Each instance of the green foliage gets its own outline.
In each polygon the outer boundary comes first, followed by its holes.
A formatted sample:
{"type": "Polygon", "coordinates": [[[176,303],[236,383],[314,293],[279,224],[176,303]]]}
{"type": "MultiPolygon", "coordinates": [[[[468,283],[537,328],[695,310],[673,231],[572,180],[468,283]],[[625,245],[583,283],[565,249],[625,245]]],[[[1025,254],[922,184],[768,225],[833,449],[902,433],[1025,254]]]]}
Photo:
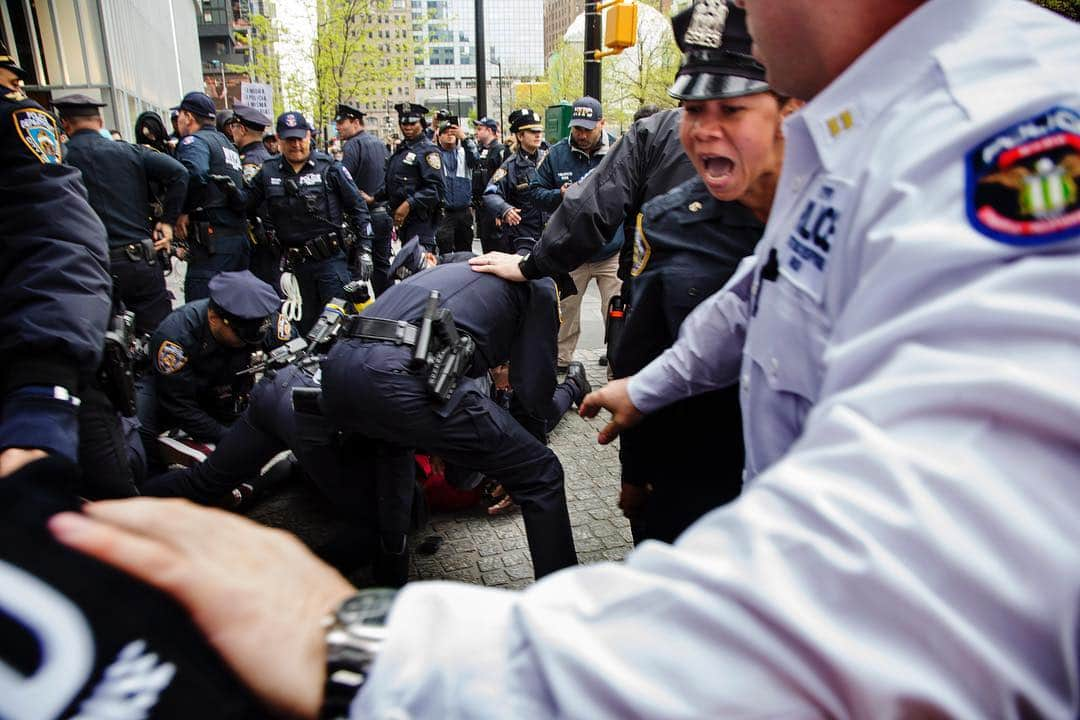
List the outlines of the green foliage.
{"type": "Polygon", "coordinates": [[[1060,14],[1075,21],[1080,22],[1080,0],[1033,0],[1037,4],[1060,14]]]}

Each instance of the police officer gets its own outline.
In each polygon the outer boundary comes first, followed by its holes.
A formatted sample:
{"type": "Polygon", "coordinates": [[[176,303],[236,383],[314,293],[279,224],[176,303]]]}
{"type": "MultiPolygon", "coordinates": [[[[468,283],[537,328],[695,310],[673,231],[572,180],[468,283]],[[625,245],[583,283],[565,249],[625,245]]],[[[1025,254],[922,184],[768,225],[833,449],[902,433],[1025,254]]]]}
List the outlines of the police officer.
{"type": "MultiPolygon", "coordinates": [[[[263,141],[264,132],[271,122],[269,118],[257,110],[241,103],[233,105],[233,126],[245,181],[249,185],[263,163],[272,156],[263,141]]],[[[269,220],[269,213],[264,203],[250,219],[249,230],[252,241],[250,268],[253,274],[276,289],[280,286],[281,268],[281,253],[269,220]]]]}
{"type": "Polygon", "coordinates": [[[240,155],[230,140],[214,128],[215,109],[212,100],[201,91],[186,94],[178,108],[177,125],[181,138],[176,153],[177,159],[187,168],[190,177],[184,215],[179,219],[178,236],[187,243],[187,271],[185,279],[185,301],[207,298],[209,281],[217,272],[244,270],[250,265],[250,251],[244,207],[245,199],[242,166],[240,155]]]}
{"type": "Polygon", "coordinates": [[[505,145],[499,141],[499,123],[488,116],[476,122],[475,129],[479,160],[478,166],[473,172],[473,205],[476,211],[477,233],[480,239],[482,248],[484,253],[500,248],[499,229],[495,223],[495,219],[484,207],[483,194],[491,178],[507,157],[508,151],[505,145]]]}
{"type": "Polygon", "coordinates": [[[511,252],[518,237],[535,239],[540,237],[549,214],[533,200],[530,186],[538,165],[543,161],[545,153],[540,146],[543,136],[543,124],[539,114],[528,108],[513,110],[509,117],[510,127],[516,138],[517,147],[493,175],[484,193],[485,208],[500,223],[502,251],[511,252]]]}
{"type": "Polygon", "coordinates": [[[0,477],[47,453],[74,463],[78,452],[78,394],[99,365],[110,308],[110,284],[106,230],[89,204],[77,170],[61,165],[59,131],[52,116],[21,92],[19,81],[27,77],[5,45],[0,42],[0,164],[4,169],[0,176],[0,358],[0,477]]]}
{"type": "MultiPolygon", "coordinates": [[[[570,187],[594,170],[604,158],[616,139],[605,131],[602,105],[595,99],[586,95],[573,103],[568,137],[555,144],[545,156],[531,182],[533,201],[549,212],[554,211],[561,203],[564,195],[570,187]]],[[[590,281],[596,281],[601,297],[600,313],[604,321],[611,298],[619,293],[621,284],[618,275],[618,252],[623,243],[622,227],[617,227],[604,245],[593,255],[569,272],[577,292],[563,300],[563,322],[560,328],[558,362],[560,367],[566,367],[572,359],[580,333],[581,300],[590,281]]]]}
{"type": "Polygon", "coordinates": [[[487,396],[473,379],[508,361],[516,397],[534,416],[556,420],[585,389],[573,380],[556,386],[554,351],[559,304],[551,281],[515,285],[486,275],[482,281],[462,262],[431,267],[390,288],[347,329],[322,364],[322,407],[334,425],[380,440],[397,448],[397,455],[408,458],[419,447],[461,468],[477,471],[502,484],[521,507],[537,577],[576,563],[564,492],[562,468],[556,456],[487,396]],[[439,308],[449,310],[457,333],[467,333],[475,343],[475,351],[457,388],[446,402],[434,398],[428,386],[428,371],[412,364],[419,327],[432,289],[440,292],[439,308]],[[393,340],[404,326],[401,342],[393,340]]]}
{"type": "Polygon", "coordinates": [[[422,134],[422,124],[428,108],[410,103],[401,103],[394,106],[399,116],[399,126],[403,139],[389,159],[386,170],[384,191],[375,199],[387,201],[399,240],[404,243],[416,236],[433,252],[436,247],[435,232],[439,207],[444,195],[439,149],[422,134]]]}
{"type": "Polygon", "coordinates": [[[367,208],[349,174],[340,163],[321,152],[312,150],[310,126],[300,112],[287,112],[280,115],[275,126],[284,150],[280,157],[264,164],[251,182],[249,206],[253,212],[265,201],[289,272],[296,278],[302,305],[299,330],[304,334],[314,323],[326,302],[340,294],[341,288],[351,281],[345,254],[351,242],[356,242],[361,279],[367,281],[372,275],[371,226],[367,208]]]}
{"type": "MultiPolygon", "coordinates": [[[[775,97],[765,82],[765,69],[751,55],[744,11],[732,7],[725,21],[710,34],[692,33],[693,6],[672,18],[675,37],[684,59],[670,93],[681,102],[686,113],[681,128],[682,144],[696,162],[706,152],[710,161],[700,163],[699,175],[645,204],[637,223],[633,266],[634,299],[626,315],[625,328],[618,347],[611,350],[616,377],[632,376],[674,343],[683,320],[696,306],[723,286],[744,257],[751,255],[763,232],[767,208],[755,206],[755,198],[770,195],[773,181],[779,175],[783,146],[780,123],[799,103],[775,97]],[[740,179],[719,184],[713,179],[719,159],[740,158],[751,168],[740,179]],[[769,158],[767,162],[751,165],[754,157],[769,158]]],[[[619,503],[631,520],[636,543],[648,538],[671,542],[706,511],[737,498],[741,488],[744,453],[738,386],[733,385],[679,401],[660,410],[623,434],[620,450],[623,488],[619,503]]]]}
{"type": "Polygon", "coordinates": [[[91,205],[102,220],[108,233],[114,297],[135,314],[136,330],[139,334],[151,333],[172,309],[171,299],[166,289],[160,253],[169,253],[174,226],[182,210],[189,177],[183,165],[165,154],[142,146],[107,140],[100,134],[102,119],[99,109],[105,105],[85,95],[75,94],[59,98],[53,102],[61,114],[62,126],[68,137],[65,162],[81,171],[91,205]],[[161,218],[151,226],[152,206],[151,183],[161,189],[161,218]]]}
{"type": "Polygon", "coordinates": [[[375,200],[381,195],[385,185],[387,163],[389,159],[389,153],[384,143],[364,129],[364,112],[348,104],[339,104],[335,120],[339,137],[344,140],[342,164],[352,177],[367,205],[372,225],[372,252],[373,272],[371,278],[372,288],[376,296],[384,290],[388,283],[387,277],[391,252],[391,236],[393,225],[386,202],[375,200]]]}
{"type": "Polygon", "coordinates": [[[210,297],[185,304],[171,313],[152,335],[149,350],[153,371],[139,380],[138,412],[144,446],[152,463],[158,460],[157,437],[162,431],[180,429],[199,442],[217,442],[239,413],[248,382],[236,375],[248,365],[254,349],[270,349],[293,338],[294,330],[287,319],[275,313],[280,301],[272,288],[245,270],[221,273],[209,283],[210,297]]]}

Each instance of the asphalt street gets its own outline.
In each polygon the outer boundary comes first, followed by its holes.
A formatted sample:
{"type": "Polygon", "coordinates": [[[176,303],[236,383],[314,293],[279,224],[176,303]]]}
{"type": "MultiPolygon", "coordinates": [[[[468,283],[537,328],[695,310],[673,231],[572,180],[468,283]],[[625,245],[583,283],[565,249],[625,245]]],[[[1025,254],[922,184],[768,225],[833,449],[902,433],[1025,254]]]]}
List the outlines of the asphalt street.
{"type": "MultiPolygon", "coordinates": [[[[411,540],[410,578],[428,580],[455,580],[504,588],[520,588],[532,583],[533,572],[520,511],[516,509],[491,517],[481,505],[468,510],[431,514],[427,522],[413,532],[411,540]],[[434,555],[417,552],[425,539],[433,535],[443,539],[434,555]]],[[[585,421],[570,410],[550,436],[550,445],[564,466],[568,506],[579,563],[621,560],[632,546],[629,526],[616,506],[619,486],[618,443],[601,447],[594,441],[603,423],[600,419],[585,421]]],[[[349,535],[347,523],[335,517],[327,504],[307,487],[288,486],[254,499],[243,513],[260,522],[292,531],[318,551],[340,560],[342,538],[349,535]]],[[[586,291],[582,305],[582,332],[575,358],[583,361],[594,389],[606,381],[606,368],[597,363],[603,351],[603,327],[599,294],[594,282],[586,291]]],[[[174,270],[168,284],[175,298],[173,306],[181,304],[184,264],[174,259],[174,270]]],[[[349,578],[361,584],[367,579],[364,568],[349,571],[349,578]]]]}

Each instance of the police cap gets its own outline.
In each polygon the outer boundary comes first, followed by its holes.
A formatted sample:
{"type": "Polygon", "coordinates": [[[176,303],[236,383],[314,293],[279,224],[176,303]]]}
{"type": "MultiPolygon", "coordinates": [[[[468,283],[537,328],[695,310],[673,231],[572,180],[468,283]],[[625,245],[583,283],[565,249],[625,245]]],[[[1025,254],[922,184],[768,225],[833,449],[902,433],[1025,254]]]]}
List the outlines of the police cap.
{"type": "Polygon", "coordinates": [[[584,96],[574,101],[572,108],[572,113],[569,128],[578,127],[589,130],[594,129],[603,117],[602,107],[599,101],[589,96],[584,96]]]}
{"type": "Polygon", "coordinates": [[[525,130],[543,130],[543,125],[540,115],[535,111],[528,108],[521,108],[511,112],[509,118],[510,128],[513,133],[525,130]]]}
{"type": "Polygon", "coordinates": [[[100,115],[100,108],[107,105],[86,95],[75,93],[58,98],[53,101],[53,105],[63,117],[94,117],[100,115]]]}
{"type": "Polygon", "coordinates": [[[282,139],[291,138],[305,138],[310,129],[308,122],[301,112],[294,111],[290,111],[284,113],[278,117],[276,124],[276,129],[278,137],[282,139]]]}
{"type": "Polygon", "coordinates": [[[14,72],[21,80],[26,81],[29,75],[20,67],[4,42],[0,39],[0,67],[14,72]]]}
{"type": "Polygon", "coordinates": [[[246,127],[253,130],[260,131],[264,130],[271,123],[270,118],[254,108],[237,102],[233,107],[234,113],[234,119],[246,127]]]}
{"type": "Polygon", "coordinates": [[[389,276],[391,280],[396,279],[402,280],[424,269],[424,249],[421,245],[418,235],[402,245],[395,257],[389,269],[389,276]]]}
{"type": "Polygon", "coordinates": [[[691,7],[675,15],[672,20],[675,39],[683,55],[682,64],[669,91],[670,96],[683,100],[698,100],[719,99],[754,94],[767,91],[769,87],[765,80],[765,69],[751,54],[751,38],[747,29],[745,11],[726,0],[695,0],[691,7]]]}
{"type": "Polygon", "coordinates": [[[424,117],[430,111],[424,106],[412,103],[399,103],[394,106],[399,116],[399,124],[410,124],[422,122],[424,117]]]}
{"type": "Polygon", "coordinates": [[[363,120],[365,113],[355,107],[345,104],[338,104],[336,112],[335,121],[341,121],[351,119],[363,120]]]}
{"type": "Polygon", "coordinates": [[[185,95],[182,100],[177,109],[181,111],[186,111],[198,117],[212,119],[216,118],[216,109],[213,102],[207,94],[201,92],[195,91],[185,95]]]}
{"type": "Polygon", "coordinates": [[[499,126],[497,121],[489,117],[484,117],[474,123],[478,126],[483,126],[488,128],[494,132],[498,132],[499,126]]]}
{"type": "Polygon", "coordinates": [[[268,317],[277,310],[280,304],[280,298],[270,285],[257,278],[248,270],[219,273],[209,281],[210,301],[216,313],[221,316],[224,322],[234,329],[239,337],[246,342],[254,344],[261,341],[268,327],[268,317]]]}

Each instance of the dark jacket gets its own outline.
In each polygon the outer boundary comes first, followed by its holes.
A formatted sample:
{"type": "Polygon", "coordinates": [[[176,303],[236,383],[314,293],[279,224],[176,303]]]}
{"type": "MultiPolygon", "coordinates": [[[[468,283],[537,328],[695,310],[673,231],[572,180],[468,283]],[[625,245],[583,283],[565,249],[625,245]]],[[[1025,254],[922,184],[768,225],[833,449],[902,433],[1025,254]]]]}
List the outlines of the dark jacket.
{"type": "Polygon", "coordinates": [[[473,173],[473,201],[478,207],[482,205],[482,197],[487,185],[497,169],[501,166],[509,154],[508,148],[501,142],[495,140],[486,146],[479,146],[477,151],[479,163],[473,173]]]}
{"type": "MultiPolygon", "coordinates": [[[[569,188],[560,206],[552,215],[542,238],[522,268],[527,277],[553,276],[570,271],[595,255],[624,220],[634,221],[646,201],[671,189],[694,176],[695,172],[679,141],[678,126],[683,110],[676,109],[661,112],[634,123],[629,132],[612,147],[603,160],[587,178],[569,188]]],[[[628,241],[624,245],[620,275],[625,276],[629,265],[630,245],[628,241]]]]}
{"type": "Polygon", "coordinates": [[[389,157],[389,153],[385,145],[376,137],[364,131],[352,137],[344,143],[343,150],[342,164],[349,173],[358,188],[372,197],[377,197],[384,188],[386,167],[389,157]]]}
{"type": "Polygon", "coordinates": [[[422,137],[412,142],[402,142],[388,160],[383,191],[375,196],[377,200],[386,201],[391,215],[406,199],[410,204],[409,221],[428,221],[435,217],[444,196],[444,187],[441,169],[441,158],[437,147],[426,138],[422,137]]]}
{"type": "Polygon", "coordinates": [[[494,218],[503,218],[508,210],[516,207],[521,213],[521,222],[517,225],[502,224],[503,245],[510,251],[514,249],[515,239],[520,237],[539,238],[548,219],[548,213],[533,200],[531,182],[536,173],[537,164],[542,163],[545,154],[543,150],[538,150],[535,156],[530,156],[519,150],[509,157],[491,178],[484,195],[484,207],[494,218]]]}
{"type": "Polygon", "coordinates": [[[285,247],[297,247],[314,238],[341,232],[343,223],[348,222],[363,248],[370,252],[371,242],[371,223],[367,208],[350,176],[341,164],[323,153],[315,151],[298,173],[283,156],[274,158],[264,164],[252,180],[248,197],[249,212],[256,212],[265,200],[279,242],[285,247]]]}
{"type": "Polygon", "coordinates": [[[244,214],[244,181],[242,164],[238,150],[226,137],[211,126],[206,126],[195,133],[184,137],[177,146],[176,157],[188,170],[189,180],[185,209],[195,221],[205,221],[224,230],[243,233],[247,229],[244,214]],[[217,182],[211,179],[211,175],[228,177],[237,190],[231,194],[217,182]]]}
{"type": "Polygon", "coordinates": [[[57,397],[52,388],[59,386],[74,395],[99,365],[112,298],[106,231],[89,204],[78,170],[61,165],[59,132],[51,115],[18,91],[0,86],[0,231],[0,449],[8,447],[40,448],[76,458],[77,420],[75,404],[57,397]]]}
{"type": "Polygon", "coordinates": [[[169,156],[146,147],[106,139],[94,130],[81,130],[71,136],[66,148],[65,162],[80,170],[89,195],[89,202],[106,227],[110,246],[122,246],[151,237],[150,182],[156,183],[162,190],[162,221],[174,225],[182,210],[187,188],[188,174],[183,165],[169,156]]]}

